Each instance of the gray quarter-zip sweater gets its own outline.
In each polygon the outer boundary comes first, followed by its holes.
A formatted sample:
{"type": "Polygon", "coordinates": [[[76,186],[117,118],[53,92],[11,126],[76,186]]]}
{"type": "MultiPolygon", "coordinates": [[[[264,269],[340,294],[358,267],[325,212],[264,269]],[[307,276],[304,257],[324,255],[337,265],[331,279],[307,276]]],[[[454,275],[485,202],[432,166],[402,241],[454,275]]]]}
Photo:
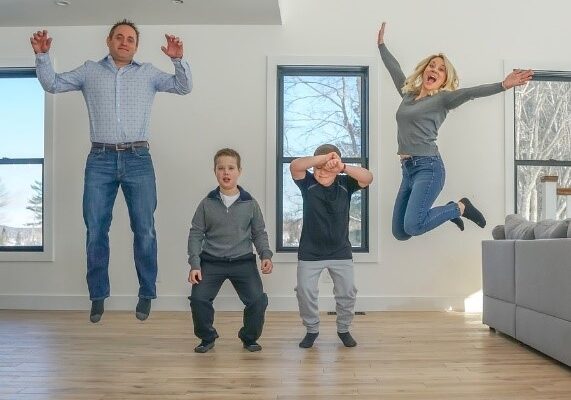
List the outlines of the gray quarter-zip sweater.
{"type": "Polygon", "coordinates": [[[219,188],[214,189],[199,204],[192,220],[188,241],[188,261],[192,270],[200,270],[200,253],[204,252],[216,257],[233,259],[253,252],[252,242],[261,259],[271,259],[273,254],[269,247],[269,242],[262,213],[257,201],[239,185],[240,197],[228,209],[224,204],[220,195],[219,188]]]}
{"type": "Polygon", "coordinates": [[[442,91],[415,101],[417,94],[411,93],[403,93],[402,88],[406,79],[398,62],[384,44],[379,44],[379,49],[382,60],[390,75],[402,99],[396,114],[398,133],[397,137],[398,143],[398,154],[417,156],[435,156],[440,154],[436,142],[438,130],[445,119],[449,111],[472,99],[493,95],[504,91],[501,82],[460,89],[452,91],[442,91]]]}

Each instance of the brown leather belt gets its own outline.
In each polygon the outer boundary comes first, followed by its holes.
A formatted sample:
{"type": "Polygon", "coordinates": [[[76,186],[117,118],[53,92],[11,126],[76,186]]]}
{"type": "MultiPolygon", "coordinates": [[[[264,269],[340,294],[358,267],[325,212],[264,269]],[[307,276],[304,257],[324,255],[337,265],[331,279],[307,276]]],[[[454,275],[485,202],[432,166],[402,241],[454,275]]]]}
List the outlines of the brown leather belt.
{"type": "Polygon", "coordinates": [[[113,151],[123,151],[131,149],[144,147],[149,149],[149,143],[146,141],[137,141],[133,142],[128,142],[113,144],[94,142],[92,142],[92,149],[103,149],[113,151]]]}

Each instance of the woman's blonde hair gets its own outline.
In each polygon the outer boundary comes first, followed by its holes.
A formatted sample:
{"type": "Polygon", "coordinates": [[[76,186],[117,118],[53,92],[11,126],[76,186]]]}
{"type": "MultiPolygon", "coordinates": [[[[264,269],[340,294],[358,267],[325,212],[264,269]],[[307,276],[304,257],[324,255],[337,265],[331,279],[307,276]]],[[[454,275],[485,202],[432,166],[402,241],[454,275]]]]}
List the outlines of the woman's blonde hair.
{"type": "Polygon", "coordinates": [[[437,53],[429,56],[419,62],[414,71],[405,81],[402,91],[404,93],[411,93],[416,94],[420,93],[422,85],[422,76],[426,68],[434,58],[441,58],[444,62],[446,70],[446,80],[440,89],[428,92],[429,97],[441,91],[453,91],[457,89],[459,85],[459,81],[457,73],[454,67],[448,58],[442,53],[437,53]]]}

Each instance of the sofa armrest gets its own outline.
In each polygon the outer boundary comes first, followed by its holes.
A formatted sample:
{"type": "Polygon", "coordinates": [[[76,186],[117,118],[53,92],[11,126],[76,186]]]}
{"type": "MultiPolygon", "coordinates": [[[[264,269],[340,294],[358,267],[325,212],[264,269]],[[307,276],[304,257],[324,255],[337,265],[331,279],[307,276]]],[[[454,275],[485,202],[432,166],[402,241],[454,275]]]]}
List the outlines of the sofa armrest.
{"type": "Polygon", "coordinates": [[[511,303],[515,303],[515,240],[488,240],[482,242],[482,286],[484,295],[490,297],[511,303]]]}

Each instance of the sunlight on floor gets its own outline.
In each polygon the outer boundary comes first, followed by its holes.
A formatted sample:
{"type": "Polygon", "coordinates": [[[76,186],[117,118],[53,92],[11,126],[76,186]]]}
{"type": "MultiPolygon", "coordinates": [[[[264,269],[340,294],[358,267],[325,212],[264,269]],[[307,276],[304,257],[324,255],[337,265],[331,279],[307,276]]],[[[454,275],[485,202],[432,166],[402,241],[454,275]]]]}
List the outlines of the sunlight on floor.
{"type": "Polygon", "coordinates": [[[470,295],[464,299],[464,311],[467,313],[481,313],[483,304],[483,295],[482,290],[478,290],[480,291],[474,293],[470,295]]]}

